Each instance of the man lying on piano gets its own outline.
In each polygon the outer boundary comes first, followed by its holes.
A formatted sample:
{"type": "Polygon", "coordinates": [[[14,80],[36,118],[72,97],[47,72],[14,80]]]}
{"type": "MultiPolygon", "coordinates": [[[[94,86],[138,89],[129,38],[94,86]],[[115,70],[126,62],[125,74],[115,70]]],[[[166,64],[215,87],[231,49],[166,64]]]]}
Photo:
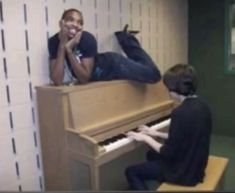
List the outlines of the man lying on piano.
{"type": "Polygon", "coordinates": [[[131,189],[136,190],[148,190],[144,180],[154,179],[163,182],[163,181],[187,186],[193,186],[203,181],[209,153],[210,136],[212,127],[212,123],[211,112],[207,104],[196,95],[195,94],[197,86],[197,80],[195,71],[192,66],[185,64],[178,64],[169,69],[163,76],[163,80],[172,98],[181,103],[178,107],[174,109],[171,115],[171,122],[168,134],[152,129],[146,126],[139,126],[139,132],[131,132],[127,133],[127,136],[132,139],[146,143],[152,148],[147,154],[147,162],[128,167],[126,170],[126,176],[131,189]],[[154,137],[159,137],[165,139],[164,144],[159,143],[154,137]]]}
{"type": "Polygon", "coordinates": [[[147,83],[156,83],[162,78],[159,70],[151,58],[141,47],[138,41],[134,36],[139,31],[128,31],[128,24],[124,27],[123,31],[115,32],[116,37],[120,45],[128,58],[120,54],[112,52],[108,52],[97,54],[97,44],[96,40],[92,34],[86,31],[83,31],[83,17],[81,11],[74,9],[68,9],[63,14],[59,23],[60,27],[60,31],[51,37],[48,42],[48,46],[50,58],[50,77],[55,85],[70,84],[84,84],[90,81],[102,81],[120,79],[132,80],[147,83]]]}

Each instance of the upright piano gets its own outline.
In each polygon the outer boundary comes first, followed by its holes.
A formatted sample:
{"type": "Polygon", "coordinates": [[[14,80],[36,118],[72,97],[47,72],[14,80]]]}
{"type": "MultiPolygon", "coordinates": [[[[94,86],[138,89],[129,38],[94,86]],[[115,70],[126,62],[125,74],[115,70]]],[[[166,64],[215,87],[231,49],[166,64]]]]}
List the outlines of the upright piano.
{"type": "Polygon", "coordinates": [[[159,124],[162,129],[166,129],[169,124],[169,115],[174,107],[174,103],[169,97],[167,90],[162,82],[155,84],[143,84],[130,81],[120,80],[100,82],[90,83],[86,85],[70,86],[42,86],[36,87],[39,126],[40,130],[42,158],[43,164],[46,190],[110,190],[125,189],[123,183],[126,183],[124,172],[125,168],[128,164],[137,163],[142,160],[138,157],[141,153],[145,153],[147,149],[144,144],[128,139],[125,135],[126,132],[137,129],[139,125],[148,124],[149,126],[159,124]]]}

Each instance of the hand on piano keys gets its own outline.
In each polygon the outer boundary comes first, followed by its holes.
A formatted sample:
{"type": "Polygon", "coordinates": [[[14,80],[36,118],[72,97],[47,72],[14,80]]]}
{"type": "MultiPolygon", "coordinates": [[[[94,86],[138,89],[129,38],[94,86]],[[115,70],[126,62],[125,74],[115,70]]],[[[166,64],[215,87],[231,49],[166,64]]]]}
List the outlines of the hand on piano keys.
{"type": "Polygon", "coordinates": [[[146,140],[146,136],[147,137],[149,136],[145,134],[140,132],[135,132],[131,131],[126,134],[129,139],[132,139],[137,141],[142,142],[146,140]]]}
{"type": "MultiPolygon", "coordinates": [[[[99,145],[104,147],[105,151],[108,152],[112,151],[128,144],[134,141],[133,137],[129,137],[128,134],[128,133],[124,134],[120,134],[104,141],[100,142],[99,145]]],[[[169,125],[170,125],[170,120],[169,118],[163,121],[153,125],[149,127],[147,126],[145,126],[145,129],[142,130],[147,130],[148,127],[149,132],[155,132],[161,129],[169,125]]],[[[138,132],[141,133],[142,131],[138,132]]],[[[132,132],[134,131],[129,131],[132,132]]]]}
{"type": "Polygon", "coordinates": [[[158,131],[165,127],[170,125],[171,119],[169,118],[165,120],[151,126],[150,125],[150,129],[148,130],[154,131],[158,131]]]}
{"type": "MultiPolygon", "coordinates": [[[[142,130],[139,130],[139,133],[147,135],[154,137],[160,137],[161,138],[163,132],[161,131],[155,130],[151,130],[151,128],[142,130]]],[[[139,127],[142,128],[142,126],[139,127]]]]}
{"type": "Polygon", "coordinates": [[[170,125],[170,119],[167,119],[157,124],[153,125],[150,127],[149,127],[145,125],[143,125],[139,126],[138,132],[139,131],[144,134],[154,137],[158,137],[163,139],[167,139],[168,137],[168,133],[162,132],[164,131],[158,131],[165,127],[170,125]]]}

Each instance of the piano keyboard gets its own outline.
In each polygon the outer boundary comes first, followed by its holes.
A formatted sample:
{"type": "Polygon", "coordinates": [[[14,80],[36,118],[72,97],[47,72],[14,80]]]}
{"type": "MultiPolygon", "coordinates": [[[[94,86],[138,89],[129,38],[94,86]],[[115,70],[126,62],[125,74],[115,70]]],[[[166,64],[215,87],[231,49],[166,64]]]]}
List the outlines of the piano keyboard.
{"type": "MultiPolygon", "coordinates": [[[[133,139],[128,138],[125,134],[120,134],[118,135],[113,137],[99,143],[99,145],[104,147],[105,151],[108,152],[112,151],[126,145],[134,141],[133,140],[133,139]]],[[[151,123],[147,124],[150,128],[152,130],[158,130],[167,126],[170,125],[170,118],[168,118],[163,121],[159,122],[159,120],[151,123]]],[[[138,129],[136,128],[131,131],[135,131],[138,129]]]]}

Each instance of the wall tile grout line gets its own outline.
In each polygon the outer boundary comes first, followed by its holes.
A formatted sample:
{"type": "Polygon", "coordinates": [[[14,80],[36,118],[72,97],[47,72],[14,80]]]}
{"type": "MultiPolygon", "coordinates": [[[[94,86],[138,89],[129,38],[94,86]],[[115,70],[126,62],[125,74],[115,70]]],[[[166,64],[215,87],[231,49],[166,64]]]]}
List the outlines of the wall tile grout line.
{"type": "Polygon", "coordinates": [[[10,94],[9,86],[7,85],[6,86],[7,101],[9,105],[11,103],[10,94]]]}
{"type": "Polygon", "coordinates": [[[2,1],[0,1],[0,22],[3,23],[3,8],[2,1]]]}
{"type": "Polygon", "coordinates": [[[1,34],[2,46],[2,50],[5,51],[6,49],[5,42],[5,38],[4,31],[5,30],[1,29],[1,34]]]}
{"type": "Polygon", "coordinates": [[[7,62],[5,57],[3,57],[3,65],[5,77],[5,79],[8,79],[8,75],[7,66],[7,62]]]}
{"type": "Polygon", "coordinates": [[[28,34],[28,30],[25,30],[25,42],[26,50],[29,51],[29,45],[28,34]]]}
{"type": "Polygon", "coordinates": [[[27,24],[27,5],[25,4],[23,4],[23,8],[24,12],[23,10],[24,14],[24,23],[27,24]]]}
{"type": "Polygon", "coordinates": [[[15,155],[16,155],[16,149],[15,140],[16,139],[12,138],[12,150],[15,155]]]}
{"type": "Polygon", "coordinates": [[[10,126],[13,131],[14,128],[13,119],[12,112],[9,112],[9,118],[10,126]]]}

